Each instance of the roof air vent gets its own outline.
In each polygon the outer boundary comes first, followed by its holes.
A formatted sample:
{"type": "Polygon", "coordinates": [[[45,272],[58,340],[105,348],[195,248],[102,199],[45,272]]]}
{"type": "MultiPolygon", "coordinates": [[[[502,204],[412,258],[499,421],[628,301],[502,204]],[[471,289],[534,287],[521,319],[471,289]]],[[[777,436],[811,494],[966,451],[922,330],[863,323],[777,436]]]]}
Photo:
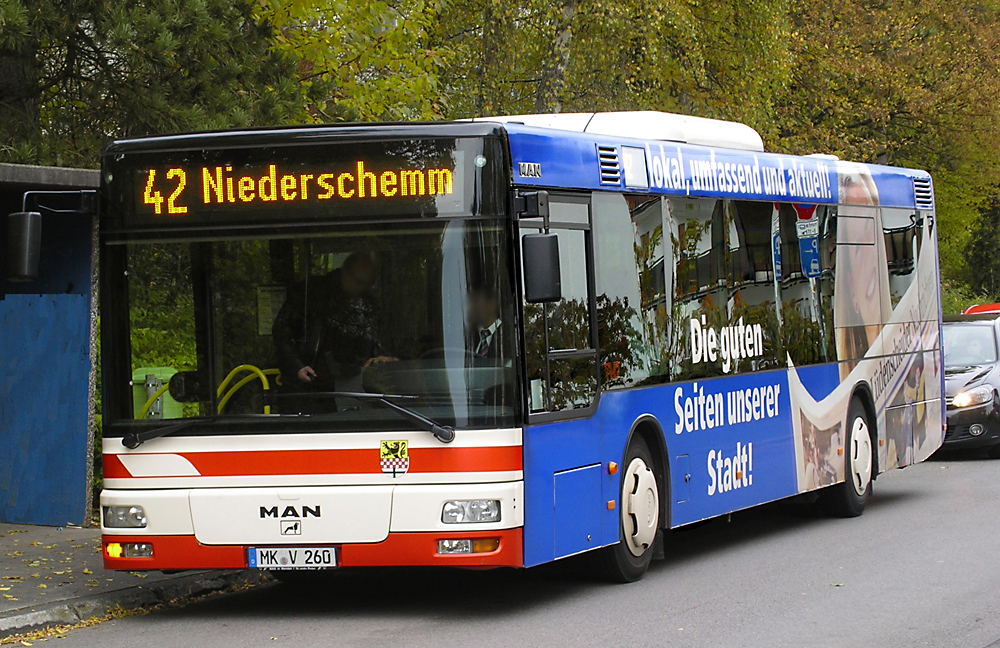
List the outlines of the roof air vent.
{"type": "Polygon", "coordinates": [[[926,210],[930,210],[934,209],[934,199],[931,178],[913,178],[913,184],[915,203],[916,209],[926,210]]]}
{"type": "Polygon", "coordinates": [[[600,167],[601,185],[613,185],[620,186],[621,182],[621,167],[617,147],[609,146],[602,146],[598,145],[597,148],[600,167]]]}

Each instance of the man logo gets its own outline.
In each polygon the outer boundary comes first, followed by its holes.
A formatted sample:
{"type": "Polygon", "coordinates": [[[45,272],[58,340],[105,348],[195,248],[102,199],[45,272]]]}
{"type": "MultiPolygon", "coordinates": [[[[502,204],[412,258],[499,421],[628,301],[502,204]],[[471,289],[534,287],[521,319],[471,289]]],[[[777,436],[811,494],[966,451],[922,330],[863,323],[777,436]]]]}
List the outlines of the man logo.
{"type": "Polygon", "coordinates": [[[523,178],[532,178],[539,179],[542,177],[541,164],[537,163],[519,162],[518,167],[519,175],[523,178]]]}
{"type": "Polygon", "coordinates": [[[321,507],[317,505],[313,507],[307,506],[301,506],[301,513],[293,506],[287,506],[279,513],[278,506],[269,507],[259,506],[259,513],[261,520],[267,517],[282,518],[304,518],[312,516],[317,518],[321,517],[321,507]]]}
{"type": "Polygon", "coordinates": [[[282,520],[280,523],[280,534],[284,536],[289,535],[301,535],[302,531],[301,522],[300,520],[282,520]]]}

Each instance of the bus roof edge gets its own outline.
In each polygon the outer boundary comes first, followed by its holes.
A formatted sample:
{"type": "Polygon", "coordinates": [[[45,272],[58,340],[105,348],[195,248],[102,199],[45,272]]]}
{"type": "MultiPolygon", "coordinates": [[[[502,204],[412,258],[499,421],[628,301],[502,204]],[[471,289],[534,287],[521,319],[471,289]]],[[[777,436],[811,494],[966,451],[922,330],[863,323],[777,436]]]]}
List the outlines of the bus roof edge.
{"type": "Polygon", "coordinates": [[[517,122],[525,125],[599,135],[651,140],[659,140],[716,147],[764,152],[763,140],[757,131],[742,123],[704,118],[656,111],[624,111],[618,112],[540,114],[514,115],[477,118],[476,121],[517,122]]]}

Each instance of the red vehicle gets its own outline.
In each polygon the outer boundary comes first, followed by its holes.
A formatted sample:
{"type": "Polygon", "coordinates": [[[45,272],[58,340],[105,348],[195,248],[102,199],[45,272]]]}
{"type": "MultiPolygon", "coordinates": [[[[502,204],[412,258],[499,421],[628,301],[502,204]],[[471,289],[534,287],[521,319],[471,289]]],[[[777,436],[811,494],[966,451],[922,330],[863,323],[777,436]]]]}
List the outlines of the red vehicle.
{"type": "Polygon", "coordinates": [[[996,313],[1000,313],[1000,303],[992,303],[990,304],[984,304],[971,306],[963,311],[963,315],[981,314],[996,313]]]}

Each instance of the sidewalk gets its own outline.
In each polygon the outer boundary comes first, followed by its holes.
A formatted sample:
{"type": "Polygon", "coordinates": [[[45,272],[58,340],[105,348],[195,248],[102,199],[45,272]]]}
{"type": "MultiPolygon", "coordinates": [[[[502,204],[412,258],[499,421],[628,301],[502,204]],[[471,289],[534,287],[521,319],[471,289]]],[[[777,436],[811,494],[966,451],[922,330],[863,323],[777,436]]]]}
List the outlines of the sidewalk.
{"type": "Polygon", "coordinates": [[[104,614],[111,607],[135,608],[225,589],[235,585],[263,582],[269,578],[257,570],[196,572],[192,571],[166,575],[160,572],[111,572],[103,569],[100,528],[52,527],[0,524],[0,637],[53,623],[68,624],[104,614]]]}

